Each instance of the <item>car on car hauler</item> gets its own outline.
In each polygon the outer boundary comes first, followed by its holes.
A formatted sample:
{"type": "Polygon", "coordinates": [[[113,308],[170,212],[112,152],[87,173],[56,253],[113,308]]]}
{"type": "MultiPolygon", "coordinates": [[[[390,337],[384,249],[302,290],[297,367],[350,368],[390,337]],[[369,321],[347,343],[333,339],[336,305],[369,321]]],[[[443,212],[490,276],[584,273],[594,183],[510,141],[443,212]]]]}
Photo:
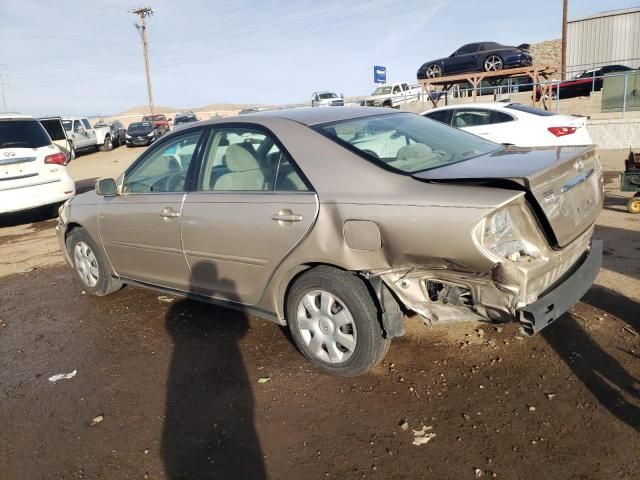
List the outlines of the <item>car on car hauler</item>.
{"type": "Polygon", "coordinates": [[[61,249],[89,294],[108,295],[128,283],[244,310],[287,326],[301,352],[322,370],[339,375],[358,375],[382,360],[392,339],[403,334],[402,309],[412,310],[432,323],[471,319],[501,322],[517,319],[528,334],[533,334],[564,314],[591,286],[601,266],[602,243],[590,239],[603,199],[603,179],[595,147],[569,147],[530,149],[502,146],[414,114],[376,108],[315,108],[309,107],[210,120],[171,133],[150,147],[117,179],[101,179],[94,190],[75,197],[61,209],[57,231],[61,249]]]}

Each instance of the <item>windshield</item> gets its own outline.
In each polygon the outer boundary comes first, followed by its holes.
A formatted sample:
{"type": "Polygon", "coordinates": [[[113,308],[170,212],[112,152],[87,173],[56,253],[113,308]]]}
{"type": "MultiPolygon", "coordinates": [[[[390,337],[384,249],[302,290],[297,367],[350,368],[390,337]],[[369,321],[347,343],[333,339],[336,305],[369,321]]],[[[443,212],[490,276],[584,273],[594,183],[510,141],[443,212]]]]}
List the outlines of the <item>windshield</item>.
{"type": "Polygon", "coordinates": [[[333,140],[349,149],[356,151],[378,165],[404,173],[413,173],[449,165],[502,149],[502,146],[462,131],[412,113],[399,113],[373,116],[323,124],[316,128],[333,140]]]}
{"type": "Polygon", "coordinates": [[[152,115],[143,117],[143,121],[147,122],[148,121],[163,121],[165,120],[165,116],[163,115],[152,115]]]}
{"type": "Polygon", "coordinates": [[[72,125],[72,124],[71,120],[63,120],[62,123],[66,131],[71,131],[72,125]]]}
{"type": "Polygon", "coordinates": [[[0,148],[38,148],[49,145],[52,143],[50,138],[41,123],[35,120],[9,120],[7,121],[0,121],[0,148]]]}
{"type": "Polygon", "coordinates": [[[153,127],[151,123],[147,122],[138,122],[130,124],[127,131],[130,133],[147,133],[153,130],[153,127]]]}
{"type": "Polygon", "coordinates": [[[325,93],[321,93],[318,95],[320,99],[327,99],[338,98],[337,94],[329,92],[325,93]]]}
{"type": "Polygon", "coordinates": [[[379,87],[374,91],[372,95],[386,95],[392,93],[392,87],[388,86],[384,86],[386,87],[379,87]]]}
{"type": "Polygon", "coordinates": [[[176,117],[175,120],[175,124],[191,122],[196,120],[195,116],[182,116],[180,117],[176,117]]]}

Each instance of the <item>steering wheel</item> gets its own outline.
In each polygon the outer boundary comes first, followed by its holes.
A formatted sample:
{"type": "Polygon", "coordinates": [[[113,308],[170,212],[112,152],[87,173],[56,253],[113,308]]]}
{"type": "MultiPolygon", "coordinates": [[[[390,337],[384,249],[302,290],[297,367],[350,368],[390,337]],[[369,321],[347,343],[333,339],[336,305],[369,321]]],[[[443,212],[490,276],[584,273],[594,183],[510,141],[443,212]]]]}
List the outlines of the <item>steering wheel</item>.
{"type": "Polygon", "coordinates": [[[173,175],[167,178],[166,183],[166,190],[172,192],[182,190],[184,186],[186,179],[186,174],[179,174],[177,175],[173,175]]]}

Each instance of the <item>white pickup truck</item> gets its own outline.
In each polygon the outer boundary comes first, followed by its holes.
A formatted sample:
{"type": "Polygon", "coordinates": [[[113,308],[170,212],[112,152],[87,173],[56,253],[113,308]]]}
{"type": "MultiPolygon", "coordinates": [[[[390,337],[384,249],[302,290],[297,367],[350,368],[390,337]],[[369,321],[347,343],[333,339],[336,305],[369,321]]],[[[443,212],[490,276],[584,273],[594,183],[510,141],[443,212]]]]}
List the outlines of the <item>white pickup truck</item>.
{"type": "Polygon", "coordinates": [[[111,136],[111,131],[108,126],[96,128],[92,127],[87,117],[69,117],[63,119],[62,122],[71,146],[71,150],[74,158],[76,151],[91,148],[98,148],[103,151],[110,151],[113,147],[111,136]]]}
{"type": "Polygon", "coordinates": [[[414,102],[418,101],[422,91],[421,86],[411,86],[405,82],[395,82],[381,85],[369,96],[362,99],[361,106],[391,107],[396,108],[403,104],[414,102]]]}

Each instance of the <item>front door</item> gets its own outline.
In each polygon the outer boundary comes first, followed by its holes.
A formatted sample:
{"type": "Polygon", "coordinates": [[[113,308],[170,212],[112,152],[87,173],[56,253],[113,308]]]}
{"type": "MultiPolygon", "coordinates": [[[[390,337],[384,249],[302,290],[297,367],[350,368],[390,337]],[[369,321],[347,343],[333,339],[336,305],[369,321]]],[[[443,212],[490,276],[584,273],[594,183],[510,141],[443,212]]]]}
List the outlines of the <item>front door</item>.
{"type": "Polygon", "coordinates": [[[268,132],[248,127],[227,127],[214,130],[209,137],[209,144],[204,152],[198,190],[187,195],[182,212],[182,236],[184,249],[197,291],[206,296],[250,305],[258,302],[275,268],[304,237],[315,221],[318,209],[317,197],[282,146],[268,132]]]}
{"type": "Polygon", "coordinates": [[[473,69],[477,61],[479,44],[469,44],[462,47],[456,51],[454,55],[447,60],[446,73],[455,73],[468,71],[473,69]]]}
{"type": "Polygon", "coordinates": [[[126,278],[175,289],[188,290],[191,283],[189,269],[183,253],[181,239],[182,207],[186,192],[187,180],[191,174],[189,168],[202,134],[202,128],[195,130],[190,130],[150,149],[125,173],[121,188],[121,194],[114,197],[105,197],[100,212],[100,230],[105,249],[117,274],[126,278]]]}

